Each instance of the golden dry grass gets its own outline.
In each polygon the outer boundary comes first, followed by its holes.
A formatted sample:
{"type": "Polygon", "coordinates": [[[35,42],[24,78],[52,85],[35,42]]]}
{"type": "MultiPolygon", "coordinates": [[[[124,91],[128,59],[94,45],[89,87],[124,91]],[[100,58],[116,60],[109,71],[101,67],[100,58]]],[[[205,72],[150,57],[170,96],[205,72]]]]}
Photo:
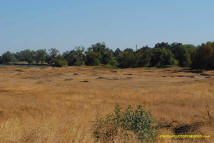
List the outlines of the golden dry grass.
{"type": "MultiPolygon", "coordinates": [[[[93,137],[91,128],[92,122],[95,118],[97,113],[104,115],[113,111],[114,105],[117,103],[125,107],[127,105],[143,105],[146,110],[150,110],[155,120],[162,124],[168,124],[175,120],[175,125],[180,125],[191,124],[197,122],[205,123],[198,129],[198,133],[212,136],[207,142],[213,143],[214,137],[214,125],[210,117],[214,117],[214,71],[207,71],[202,74],[210,77],[206,79],[198,73],[193,73],[180,68],[163,69],[147,68],[125,69],[108,69],[97,67],[67,67],[63,68],[41,67],[31,68],[9,67],[0,67],[0,143],[91,143],[95,142],[93,137]],[[207,109],[210,115],[208,117],[207,109]]],[[[203,142],[197,138],[194,141],[186,140],[158,139],[157,143],[203,142]]],[[[160,134],[173,134],[170,129],[164,128],[160,130],[160,134]]]]}

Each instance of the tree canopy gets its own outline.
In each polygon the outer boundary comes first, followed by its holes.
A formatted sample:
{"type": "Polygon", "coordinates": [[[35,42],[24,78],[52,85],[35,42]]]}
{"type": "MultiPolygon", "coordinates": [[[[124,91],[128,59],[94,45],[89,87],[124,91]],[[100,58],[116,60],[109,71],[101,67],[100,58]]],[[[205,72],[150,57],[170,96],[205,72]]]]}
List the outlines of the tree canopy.
{"type": "Polygon", "coordinates": [[[4,53],[0,56],[0,63],[5,64],[10,64],[14,62],[26,62],[29,64],[37,64],[60,65],[78,66],[83,65],[93,66],[102,65],[108,65],[114,67],[124,68],[147,67],[156,67],[173,66],[190,67],[194,69],[214,69],[214,42],[209,42],[196,46],[190,44],[174,43],[170,44],[165,42],[158,43],[153,47],[145,46],[141,48],[135,50],[128,48],[122,50],[118,48],[114,50],[107,47],[105,43],[97,43],[92,45],[86,49],[83,47],[76,47],[75,49],[69,50],[61,54],[56,48],[53,48],[48,50],[44,49],[34,50],[27,49],[14,53],[8,51],[4,53]]]}

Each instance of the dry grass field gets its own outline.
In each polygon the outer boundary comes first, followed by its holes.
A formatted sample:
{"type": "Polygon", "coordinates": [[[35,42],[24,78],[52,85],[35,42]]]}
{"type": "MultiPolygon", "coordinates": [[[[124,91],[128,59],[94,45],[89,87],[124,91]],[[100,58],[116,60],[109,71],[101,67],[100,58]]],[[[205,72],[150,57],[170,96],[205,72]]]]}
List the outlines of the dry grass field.
{"type": "Polygon", "coordinates": [[[0,67],[0,143],[94,143],[91,126],[97,114],[105,115],[113,111],[115,104],[119,104],[124,107],[131,105],[135,106],[141,104],[144,108],[152,113],[153,117],[162,127],[159,134],[172,134],[176,128],[194,125],[196,129],[190,133],[194,134],[211,135],[209,139],[180,140],[170,139],[157,139],[157,143],[172,143],[207,142],[211,143],[214,142],[214,125],[213,121],[214,113],[214,71],[206,71],[199,73],[179,68],[167,68],[163,69],[149,68],[123,69],[113,69],[97,67],[66,67],[62,68],[44,67],[0,67]]]}

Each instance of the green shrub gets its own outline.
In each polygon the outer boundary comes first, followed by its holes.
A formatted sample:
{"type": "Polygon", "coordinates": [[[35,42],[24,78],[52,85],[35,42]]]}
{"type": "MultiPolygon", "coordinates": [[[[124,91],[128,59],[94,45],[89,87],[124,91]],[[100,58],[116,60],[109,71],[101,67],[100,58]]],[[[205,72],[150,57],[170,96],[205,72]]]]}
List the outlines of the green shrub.
{"type": "Polygon", "coordinates": [[[86,52],[86,62],[85,60],[86,65],[92,66],[96,66],[101,64],[100,60],[101,58],[101,54],[99,53],[88,51],[90,52],[86,52]]]}
{"type": "Polygon", "coordinates": [[[118,58],[119,67],[122,68],[127,68],[136,67],[137,64],[136,57],[134,50],[128,48],[126,49],[118,55],[117,60],[118,58]]]}
{"type": "Polygon", "coordinates": [[[61,67],[66,66],[68,65],[67,61],[61,56],[57,58],[53,65],[53,66],[57,67],[61,67]]]}
{"type": "Polygon", "coordinates": [[[130,106],[128,106],[126,110],[122,111],[120,106],[116,104],[115,109],[113,114],[109,114],[103,117],[101,117],[97,116],[97,118],[93,125],[93,132],[95,137],[97,141],[104,142],[114,142],[116,138],[122,134],[122,138],[125,138],[130,139],[134,134],[134,139],[136,139],[140,142],[146,141],[148,142],[152,142],[156,139],[158,131],[158,125],[154,122],[150,113],[145,111],[140,105],[135,109],[134,109],[130,106]]]}
{"type": "Polygon", "coordinates": [[[113,67],[118,67],[118,63],[116,59],[115,58],[111,58],[113,59],[109,62],[109,66],[110,65],[113,67]]]}

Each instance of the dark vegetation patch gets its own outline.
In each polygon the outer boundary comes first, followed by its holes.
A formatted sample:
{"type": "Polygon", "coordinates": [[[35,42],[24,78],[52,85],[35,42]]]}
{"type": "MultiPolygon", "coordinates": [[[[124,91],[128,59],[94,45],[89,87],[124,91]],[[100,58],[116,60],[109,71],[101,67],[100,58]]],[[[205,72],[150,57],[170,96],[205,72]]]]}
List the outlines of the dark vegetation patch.
{"type": "Polygon", "coordinates": [[[209,76],[211,74],[202,73],[199,75],[204,76],[209,76]]]}
{"type": "Polygon", "coordinates": [[[10,90],[2,88],[0,88],[0,93],[9,92],[10,90]]]}
{"type": "Polygon", "coordinates": [[[102,77],[95,78],[98,79],[111,80],[119,80],[119,78],[110,78],[104,77],[100,76],[102,77]]]}
{"type": "Polygon", "coordinates": [[[74,79],[72,78],[68,78],[64,79],[66,81],[70,81],[74,79]]]}
{"type": "Polygon", "coordinates": [[[178,135],[181,134],[189,134],[193,133],[200,130],[198,129],[205,124],[202,122],[196,122],[191,124],[186,124],[178,126],[174,128],[173,129],[174,134],[178,135]]]}
{"type": "Polygon", "coordinates": [[[4,111],[0,110],[0,116],[1,118],[4,117],[4,111]]]}
{"type": "Polygon", "coordinates": [[[126,74],[123,75],[134,75],[130,73],[126,74]]]}
{"type": "Polygon", "coordinates": [[[173,70],[172,73],[181,73],[179,72],[186,73],[203,73],[203,70],[199,70],[189,69],[181,69],[177,70],[173,70]]]}
{"type": "Polygon", "coordinates": [[[95,79],[97,79],[111,80],[127,80],[132,79],[132,77],[120,78],[115,77],[113,78],[99,77],[95,79]]]}
{"type": "Polygon", "coordinates": [[[188,75],[179,75],[171,76],[163,75],[160,77],[171,78],[177,78],[175,77],[182,78],[187,78],[194,79],[198,79],[211,78],[211,76],[206,76],[202,75],[198,76],[188,75]]]}
{"type": "MultiPolygon", "coordinates": [[[[207,116],[206,117],[205,116],[203,121],[199,121],[190,123],[182,123],[178,121],[174,120],[169,123],[165,122],[163,122],[159,123],[159,127],[161,128],[165,128],[171,130],[173,134],[178,135],[195,135],[193,134],[200,135],[205,135],[201,132],[200,128],[204,126],[209,126],[213,124],[214,123],[214,119],[211,115],[209,106],[207,104],[206,106],[206,112],[207,116]]],[[[180,140],[190,140],[185,138],[183,139],[180,140]]],[[[207,140],[203,139],[201,140],[199,140],[199,142],[204,140],[205,141],[207,140]]]]}
{"type": "Polygon", "coordinates": [[[20,72],[24,72],[24,70],[22,69],[17,69],[14,71],[20,72]]]}
{"type": "Polygon", "coordinates": [[[38,80],[42,78],[40,77],[34,77],[29,76],[21,78],[23,79],[27,79],[38,80]]]}
{"type": "Polygon", "coordinates": [[[79,81],[82,82],[90,82],[87,80],[82,80],[84,81],[79,81]]]}
{"type": "MultiPolygon", "coordinates": [[[[174,135],[200,135],[204,136],[206,134],[203,134],[200,130],[200,128],[204,126],[206,124],[203,122],[195,122],[190,124],[180,123],[178,123],[178,121],[176,126],[172,125],[174,124],[172,123],[177,121],[173,121],[169,124],[165,124],[163,127],[163,125],[161,126],[160,124],[160,128],[166,128],[170,130],[171,130],[174,135]]],[[[203,143],[201,142],[207,143],[207,139],[205,138],[173,138],[173,140],[184,142],[184,141],[187,142],[194,142],[203,143]]]]}
{"type": "Polygon", "coordinates": [[[101,77],[102,76],[95,78],[97,79],[107,79],[109,78],[101,77]]]}
{"type": "Polygon", "coordinates": [[[189,124],[181,123],[175,120],[169,123],[160,123],[160,128],[166,128],[170,130],[176,135],[180,135],[191,134],[197,132],[199,132],[200,127],[204,125],[206,123],[202,122],[196,122],[189,124]]]}
{"type": "Polygon", "coordinates": [[[196,76],[192,76],[182,75],[178,75],[178,77],[185,78],[194,78],[196,76]]]}
{"type": "MultiPolygon", "coordinates": [[[[214,61],[213,63],[214,55],[214,42],[210,42],[204,43],[198,46],[182,44],[183,43],[174,43],[170,44],[166,42],[162,42],[156,44],[152,47],[145,46],[141,48],[136,50],[129,48],[122,50],[119,49],[113,50],[109,48],[103,43],[97,43],[92,45],[85,50],[83,47],[79,47],[70,51],[67,51],[62,54],[56,49],[52,48],[48,50],[42,49],[36,50],[36,51],[28,49],[24,50],[14,53],[8,51],[4,53],[0,56],[0,64],[7,65],[18,63],[27,63],[23,66],[32,66],[40,65],[61,67],[69,65],[70,66],[79,66],[83,65],[92,66],[106,67],[113,68],[128,68],[147,67],[151,67],[166,68],[178,66],[183,67],[188,67],[188,69],[184,69],[183,72],[188,72],[201,73],[205,70],[209,70],[214,69],[214,61]]],[[[178,69],[173,72],[180,72],[178,69]]],[[[112,69],[112,73],[117,71],[112,69]]]]}

